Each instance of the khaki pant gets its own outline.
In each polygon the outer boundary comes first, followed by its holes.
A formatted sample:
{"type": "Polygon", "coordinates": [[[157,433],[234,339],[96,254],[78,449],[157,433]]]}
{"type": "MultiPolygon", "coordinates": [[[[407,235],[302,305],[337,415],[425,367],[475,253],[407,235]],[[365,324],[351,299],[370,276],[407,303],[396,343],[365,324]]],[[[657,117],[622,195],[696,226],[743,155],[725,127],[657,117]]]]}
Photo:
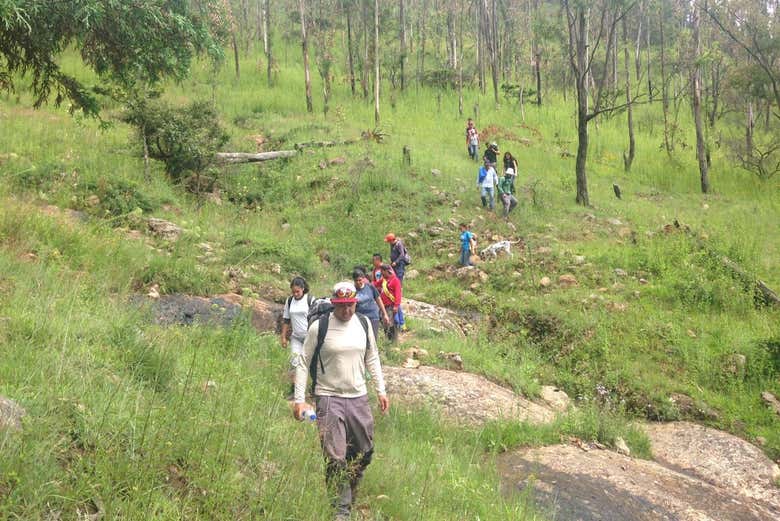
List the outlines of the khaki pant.
{"type": "Polygon", "coordinates": [[[322,448],[326,459],[326,481],[337,515],[348,515],[356,495],[356,490],[366,468],[372,462],[374,422],[369,403],[368,395],[355,398],[347,398],[331,396],[316,396],[317,419],[322,448]]]}

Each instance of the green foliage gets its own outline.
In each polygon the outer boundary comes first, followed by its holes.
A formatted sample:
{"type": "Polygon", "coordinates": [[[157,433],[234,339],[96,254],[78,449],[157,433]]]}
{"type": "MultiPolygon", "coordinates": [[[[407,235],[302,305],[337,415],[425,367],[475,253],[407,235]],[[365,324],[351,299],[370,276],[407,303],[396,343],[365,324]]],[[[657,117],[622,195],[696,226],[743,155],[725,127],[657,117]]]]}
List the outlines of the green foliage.
{"type": "Polygon", "coordinates": [[[108,2],[93,0],[81,3],[75,7],[69,3],[52,0],[11,0],[0,3],[0,23],[3,27],[3,36],[0,40],[0,57],[4,66],[0,69],[0,88],[7,91],[14,89],[17,74],[32,76],[32,89],[35,107],[39,107],[49,99],[52,91],[56,92],[55,105],[67,99],[71,102],[70,112],[78,110],[90,115],[98,114],[99,104],[96,95],[83,81],[65,72],[57,58],[73,44],[78,44],[82,60],[103,79],[126,85],[137,83],[156,83],[166,76],[181,80],[189,71],[190,63],[197,52],[207,51],[216,57],[222,55],[216,39],[223,33],[213,21],[218,20],[223,12],[218,2],[204,2],[201,12],[192,9],[187,2],[174,1],[108,2]]]}
{"type": "Polygon", "coordinates": [[[211,102],[195,101],[184,107],[178,108],[158,100],[131,104],[124,120],[137,127],[140,138],[148,143],[150,157],[164,162],[166,172],[173,181],[181,181],[187,173],[202,174],[215,162],[215,153],[228,141],[229,136],[221,126],[216,108],[211,102]]]}

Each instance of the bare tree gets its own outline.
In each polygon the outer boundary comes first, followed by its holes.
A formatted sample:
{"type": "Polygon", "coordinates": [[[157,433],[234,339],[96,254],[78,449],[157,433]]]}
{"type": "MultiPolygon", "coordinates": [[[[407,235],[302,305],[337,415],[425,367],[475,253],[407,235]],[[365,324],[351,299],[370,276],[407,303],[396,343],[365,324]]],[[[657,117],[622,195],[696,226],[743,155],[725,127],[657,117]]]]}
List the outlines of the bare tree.
{"type": "Polygon", "coordinates": [[[603,91],[609,72],[608,62],[610,55],[615,27],[633,6],[624,7],[619,2],[613,3],[607,0],[596,3],[580,0],[562,0],[566,15],[569,38],[568,50],[571,67],[574,73],[577,96],[577,113],[578,147],[575,166],[576,180],[576,203],[586,206],[590,205],[587,183],[586,167],[589,141],[588,124],[592,119],[605,112],[623,108],[635,100],[629,100],[626,104],[603,107],[603,91]],[[593,109],[589,109],[589,82],[597,83],[592,76],[592,67],[596,52],[602,39],[606,42],[605,63],[601,70],[593,109]],[[590,44],[590,21],[593,5],[600,9],[598,27],[595,32],[596,38],[594,44],[590,44]]]}
{"type": "Polygon", "coordinates": [[[374,83],[374,98],[375,120],[375,124],[378,128],[380,124],[379,98],[380,92],[380,71],[379,48],[379,22],[380,18],[379,13],[379,0],[374,0],[374,70],[375,74],[374,83]]]}
{"type": "Polygon", "coordinates": [[[298,0],[299,8],[300,20],[302,39],[302,46],[305,82],[305,93],[307,110],[309,113],[313,112],[313,108],[309,59],[309,55],[308,34],[306,25],[305,6],[305,0],[298,0]]]}
{"type": "Polygon", "coordinates": [[[625,78],[625,96],[627,107],[627,120],[629,143],[628,153],[624,153],[624,168],[626,172],[630,171],[635,155],[635,142],[633,118],[633,105],[631,101],[630,55],[628,34],[626,21],[624,17],[622,24],[624,44],[625,78]]]}
{"type": "Polygon", "coordinates": [[[268,86],[271,86],[273,82],[272,74],[273,70],[272,37],[271,22],[271,0],[265,0],[265,18],[264,16],[265,27],[264,32],[267,62],[267,82],[268,86]]]}
{"type": "Polygon", "coordinates": [[[693,111],[696,133],[696,154],[699,168],[701,189],[703,193],[708,193],[710,190],[708,171],[709,166],[707,158],[706,146],[702,118],[702,90],[701,67],[700,59],[701,53],[700,22],[701,9],[699,1],[693,6],[692,15],[692,27],[693,49],[692,64],[693,111]]]}
{"type": "Polygon", "coordinates": [[[405,4],[404,0],[400,0],[399,9],[399,29],[400,51],[399,61],[400,69],[400,88],[402,92],[405,87],[405,77],[406,47],[406,36],[405,29],[406,25],[405,16],[405,4]]]}

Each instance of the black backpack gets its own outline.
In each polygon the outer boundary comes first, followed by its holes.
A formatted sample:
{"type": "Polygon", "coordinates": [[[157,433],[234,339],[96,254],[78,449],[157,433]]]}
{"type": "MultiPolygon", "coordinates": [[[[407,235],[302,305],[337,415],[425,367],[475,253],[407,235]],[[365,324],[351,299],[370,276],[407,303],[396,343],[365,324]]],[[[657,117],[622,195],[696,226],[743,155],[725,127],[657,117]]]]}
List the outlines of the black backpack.
{"type": "MultiPolygon", "coordinates": [[[[311,388],[311,394],[314,395],[317,379],[317,364],[319,364],[321,371],[324,375],[325,370],[320,355],[327,332],[331,313],[327,312],[318,318],[319,326],[316,345],[309,366],[309,373],[312,381],[311,388]]],[[[361,314],[357,313],[356,314],[364,330],[366,338],[366,350],[370,349],[370,344],[368,330],[369,325],[368,318],[361,314]]],[[[328,301],[330,305],[332,310],[332,304],[328,301]]]]}

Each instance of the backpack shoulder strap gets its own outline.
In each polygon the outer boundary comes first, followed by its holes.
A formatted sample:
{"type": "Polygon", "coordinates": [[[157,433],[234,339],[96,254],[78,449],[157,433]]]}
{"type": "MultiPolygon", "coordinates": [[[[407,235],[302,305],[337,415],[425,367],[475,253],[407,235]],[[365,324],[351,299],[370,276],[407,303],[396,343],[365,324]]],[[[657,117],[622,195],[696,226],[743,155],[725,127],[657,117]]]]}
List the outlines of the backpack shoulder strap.
{"type": "Polygon", "coordinates": [[[308,307],[311,308],[312,302],[313,304],[314,299],[313,295],[310,293],[307,294],[307,299],[308,307]]]}
{"type": "Polygon", "coordinates": [[[317,378],[317,367],[318,363],[323,374],[324,372],[324,365],[321,359],[321,351],[327,332],[329,323],[330,313],[327,313],[318,319],[318,327],[317,342],[310,362],[309,369],[310,376],[312,381],[311,392],[313,395],[316,386],[317,378]]]}
{"type": "Polygon", "coordinates": [[[292,298],[293,298],[292,296],[288,296],[286,300],[285,307],[287,308],[288,314],[290,307],[292,298]]]}
{"type": "Polygon", "coordinates": [[[368,318],[362,314],[356,313],[362,326],[363,327],[366,338],[366,349],[367,351],[370,347],[370,343],[368,329],[369,327],[368,318]]]}

